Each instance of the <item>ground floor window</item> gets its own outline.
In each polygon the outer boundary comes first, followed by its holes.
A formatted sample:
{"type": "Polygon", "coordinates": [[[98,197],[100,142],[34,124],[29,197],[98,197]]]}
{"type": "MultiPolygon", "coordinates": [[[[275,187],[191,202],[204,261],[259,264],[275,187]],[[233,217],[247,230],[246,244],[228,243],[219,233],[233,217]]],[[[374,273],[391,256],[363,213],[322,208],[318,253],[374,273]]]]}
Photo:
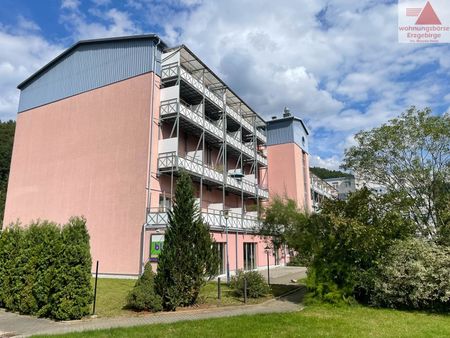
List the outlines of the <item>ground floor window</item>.
{"type": "Polygon", "coordinates": [[[219,274],[225,274],[225,249],[226,243],[222,242],[217,242],[213,244],[218,252],[219,260],[219,274]]]}
{"type": "Polygon", "coordinates": [[[275,249],[274,252],[275,261],[275,265],[280,265],[280,258],[279,249],[275,249]]]}
{"type": "Polygon", "coordinates": [[[244,266],[244,270],[251,270],[256,269],[256,243],[244,243],[243,248],[244,266]]]}

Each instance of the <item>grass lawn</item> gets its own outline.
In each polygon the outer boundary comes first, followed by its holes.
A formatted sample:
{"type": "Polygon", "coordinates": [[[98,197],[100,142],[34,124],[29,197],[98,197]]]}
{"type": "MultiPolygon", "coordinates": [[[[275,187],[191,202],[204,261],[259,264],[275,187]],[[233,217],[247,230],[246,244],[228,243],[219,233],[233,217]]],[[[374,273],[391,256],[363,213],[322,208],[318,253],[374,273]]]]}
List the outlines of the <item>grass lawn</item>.
{"type": "Polygon", "coordinates": [[[236,317],[153,325],[129,328],[115,329],[69,334],[70,337],[224,337],[359,337],[450,337],[450,316],[421,313],[379,309],[374,309],[360,306],[336,307],[329,305],[312,305],[299,312],[284,314],[271,314],[236,317]]]}
{"type": "MultiPolygon", "coordinates": [[[[135,280],[99,278],[98,280],[97,295],[96,314],[100,317],[127,316],[137,315],[136,312],[124,309],[126,302],[126,298],[128,293],[135,284],[135,280]]],[[[209,282],[202,288],[199,298],[199,307],[238,305],[243,305],[243,299],[235,297],[232,293],[232,291],[226,284],[222,284],[222,298],[220,302],[217,298],[217,282],[209,282]]],[[[275,285],[272,288],[272,294],[264,298],[254,299],[248,299],[249,304],[259,303],[282,294],[290,290],[293,286],[275,285]]]]}

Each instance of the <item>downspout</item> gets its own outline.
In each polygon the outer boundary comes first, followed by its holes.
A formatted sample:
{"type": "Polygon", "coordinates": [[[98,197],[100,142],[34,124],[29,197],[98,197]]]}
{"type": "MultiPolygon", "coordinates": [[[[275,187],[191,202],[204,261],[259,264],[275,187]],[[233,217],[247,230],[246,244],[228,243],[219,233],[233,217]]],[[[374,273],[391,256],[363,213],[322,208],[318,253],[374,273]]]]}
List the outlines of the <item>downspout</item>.
{"type": "Polygon", "coordinates": [[[145,218],[144,222],[142,226],[141,235],[141,254],[139,274],[141,275],[143,273],[145,264],[144,260],[145,252],[145,230],[147,222],[147,213],[150,212],[151,200],[151,196],[152,158],[154,155],[152,152],[153,135],[154,113],[154,95],[155,87],[156,65],[156,60],[158,48],[161,42],[160,38],[158,36],[158,41],[155,45],[153,53],[153,72],[151,84],[151,101],[150,112],[151,110],[150,119],[150,125],[149,148],[149,158],[148,169],[147,192],[147,204],[145,212],[145,218]]]}

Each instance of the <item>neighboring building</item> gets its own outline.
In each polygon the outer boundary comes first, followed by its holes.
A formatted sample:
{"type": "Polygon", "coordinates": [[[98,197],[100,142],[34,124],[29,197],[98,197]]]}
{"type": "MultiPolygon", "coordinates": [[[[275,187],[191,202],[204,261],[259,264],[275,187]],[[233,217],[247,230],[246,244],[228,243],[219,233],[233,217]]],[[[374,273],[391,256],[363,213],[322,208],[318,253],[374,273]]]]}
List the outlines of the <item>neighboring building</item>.
{"type": "MultiPolygon", "coordinates": [[[[301,205],[310,208],[309,167],[307,149],[307,130],[299,119],[290,116],[268,124],[185,46],[169,48],[155,35],[138,36],[82,41],[74,45],[19,85],[21,92],[4,221],[6,225],[19,219],[24,224],[38,218],[64,222],[71,216],[83,215],[87,218],[93,261],[100,260],[100,273],[114,275],[137,275],[148,258],[156,262],[162,242],[178,174],[182,169],[191,175],[204,221],[209,225],[222,257],[221,268],[225,266],[226,226],[229,230],[228,245],[230,269],[251,269],[266,266],[265,240],[256,234],[259,206],[268,201],[269,193],[286,193],[301,205]],[[274,136],[267,147],[266,128],[270,136],[282,127],[289,129],[290,135],[283,141],[274,136]]],[[[270,265],[284,264],[287,258],[277,251],[270,259],[270,265]]]]}
{"type": "Polygon", "coordinates": [[[355,184],[356,190],[359,190],[365,187],[374,193],[374,194],[381,195],[385,194],[387,191],[386,187],[380,184],[361,179],[357,175],[356,177],[355,184]]]}
{"type": "Polygon", "coordinates": [[[326,199],[334,199],[338,198],[338,193],[337,189],[327,182],[323,180],[314,174],[310,172],[311,184],[310,182],[311,190],[311,195],[312,207],[314,211],[318,211],[322,202],[326,199]]]}
{"type": "Polygon", "coordinates": [[[356,191],[356,184],[355,179],[352,175],[347,177],[342,177],[325,179],[324,181],[331,185],[333,188],[337,190],[339,199],[345,199],[347,198],[349,193],[356,191]]]}
{"type": "Polygon", "coordinates": [[[308,143],[308,137],[309,133],[302,120],[293,116],[286,107],[282,117],[273,116],[271,120],[267,122],[267,146],[268,162],[269,168],[268,173],[269,191],[271,196],[278,196],[282,198],[288,198],[296,201],[299,208],[308,212],[312,210],[311,200],[309,162],[308,143]]]}
{"type": "Polygon", "coordinates": [[[349,193],[354,192],[363,188],[366,187],[375,194],[381,195],[387,192],[386,188],[382,185],[367,181],[357,177],[351,176],[347,177],[341,177],[335,178],[325,179],[326,182],[334,187],[338,192],[338,199],[346,199],[349,193]]]}

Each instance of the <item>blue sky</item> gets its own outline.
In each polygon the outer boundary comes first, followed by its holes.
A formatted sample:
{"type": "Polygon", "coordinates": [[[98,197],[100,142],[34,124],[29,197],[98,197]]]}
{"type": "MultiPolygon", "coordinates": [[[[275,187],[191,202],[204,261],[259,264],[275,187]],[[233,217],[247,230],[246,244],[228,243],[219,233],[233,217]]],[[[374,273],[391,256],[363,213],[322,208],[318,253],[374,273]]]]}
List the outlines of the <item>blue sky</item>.
{"type": "Polygon", "coordinates": [[[363,0],[358,2],[347,0],[258,1],[232,0],[215,1],[197,0],[122,0],[46,0],[36,1],[2,0],[0,11],[0,120],[15,118],[18,99],[17,84],[76,41],[84,39],[145,33],[158,33],[168,45],[186,44],[232,87],[253,108],[266,118],[280,113],[286,105],[299,117],[303,118],[311,131],[310,149],[312,164],[333,168],[338,167],[345,148],[352,146],[354,132],[376,126],[399,114],[413,104],[419,108],[430,106],[436,115],[450,111],[450,44],[398,44],[397,39],[397,1],[363,0]]]}

